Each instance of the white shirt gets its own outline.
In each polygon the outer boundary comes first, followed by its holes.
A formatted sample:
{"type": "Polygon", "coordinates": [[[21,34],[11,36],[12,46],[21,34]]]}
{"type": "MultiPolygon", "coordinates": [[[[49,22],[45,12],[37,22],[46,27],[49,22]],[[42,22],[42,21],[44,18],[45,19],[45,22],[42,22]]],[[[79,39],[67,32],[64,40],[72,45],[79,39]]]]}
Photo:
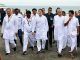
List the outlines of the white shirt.
{"type": "Polygon", "coordinates": [[[79,20],[74,16],[69,23],[67,27],[68,27],[68,34],[71,35],[77,35],[77,28],[79,25],[79,20]]]}
{"type": "Polygon", "coordinates": [[[23,31],[26,32],[31,32],[32,28],[31,29],[32,25],[32,18],[29,18],[29,20],[26,16],[23,20],[23,31]]]}
{"type": "Polygon", "coordinates": [[[17,18],[13,15],[12,14],[9,18],[7,15],[4,17],[2,28],[1,34],[2,32],[3,34],[3,38],[6,39],[12,39],[13,41],[15,34],[16,32],[17,34],[17,23],[16,22],[17,18]]]}
{"type": "Polygon", "coordinates": [[[33,33],[36,29],[36,39],[42,39],[46,40],[47,38],[48,26],[47,18],[46,17],[42,15],[43,16],[36,16],[38,17],[34,20],[31,21],[33,21],[32,24],[32,31],[33,33]]]}
{"type": "Polygon", "coordinates": [[[54,15],[54,36],[55,40],[59,40],[59,37],[62,36],[64,37],[64,31],[65,33],[64,29],[64,25],[65,17],[64,16],[60,16],[56,15],[55,17],[54,15]]]}
{"type": "Polygon", "coordinates": [[[18,25],[18,29],[22,29],[23,25],[23,17],[19,12],[17,16],[15,13],[15,15],[18,19],[17,23],[18,25]]]}

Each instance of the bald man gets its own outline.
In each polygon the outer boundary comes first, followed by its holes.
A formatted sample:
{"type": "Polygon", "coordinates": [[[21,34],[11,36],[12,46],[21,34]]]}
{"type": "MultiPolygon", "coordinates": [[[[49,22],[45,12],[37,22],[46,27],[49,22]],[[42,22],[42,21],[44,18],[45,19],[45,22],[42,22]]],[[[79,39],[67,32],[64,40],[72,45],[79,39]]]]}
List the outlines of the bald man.
{"type": "Polygon", "coordinates": [[[5,42],[5,47],[6,55],[9,55],[10,53],[10,47],[9,43],[13,45],[13,48],[15,52],[16,50],[16,45],[14,41],[14,38],[17,32],[17,25],[15,20],[17,20],[17,19],[13,14],[12,9],[8,8],[7,8],[6,12],[7,12],[6,16],[4,18],[2,27],[2,31],[1,32],[3,36],[3,38],[5,42]],[[15,28],[16,26],[16,30],[15,28]]]}
{"type": "Polygon", "coordinates": [[[63,15],[62,17],[62,10],[60,9],[58,9],[57,14],[58,15],[54,16],[54,38],[57,42],[58,53],[58,57],[61,57],[63,55],[61,53],[63,48],[64,42],[64,20],[65,20],[63,15]]]}

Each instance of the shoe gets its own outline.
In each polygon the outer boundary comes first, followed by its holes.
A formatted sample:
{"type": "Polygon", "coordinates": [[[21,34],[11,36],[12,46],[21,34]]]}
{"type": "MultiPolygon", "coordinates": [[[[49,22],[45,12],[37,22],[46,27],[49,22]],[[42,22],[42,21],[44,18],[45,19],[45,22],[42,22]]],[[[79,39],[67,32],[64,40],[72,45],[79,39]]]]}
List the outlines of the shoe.
{"type": "Polygon", "coordinates": [[[43,49],[42,48],[41,53],[45,53],[45,50],[43,49]]]}
{"type": "Polygon", "coordinates": [[[70,54],[73,59],[75,57],[73,53],[70,54]]]}
{"type": "Polygon", "coordinates": [[[25,51],[24,50],[23,55],[26,55],[29,54],[25,51]]]}
{"type": "Polygon", "coordinates": [[[4,55],[9,55],[11,53],[7,53],[4,55]]]}
{"type": "Polygon", "coordinates": [[[14,47],[13,50],[16,51],[16,47],[14,47]]]}
{"type": "Polygon", "coordinates": [[[33,47],[29,47],[30,49],[34,50],[33,47]]]}
{"type": "Polygon", "coordinates": [[[62,55],[60,54],[58,54],[58,57],[62,57],[62,55]]]}
{"type": "Polygon", "coordinates": [[[40,54],[41,52],[42,51],[38,51],[37,54],[40,54]]]}

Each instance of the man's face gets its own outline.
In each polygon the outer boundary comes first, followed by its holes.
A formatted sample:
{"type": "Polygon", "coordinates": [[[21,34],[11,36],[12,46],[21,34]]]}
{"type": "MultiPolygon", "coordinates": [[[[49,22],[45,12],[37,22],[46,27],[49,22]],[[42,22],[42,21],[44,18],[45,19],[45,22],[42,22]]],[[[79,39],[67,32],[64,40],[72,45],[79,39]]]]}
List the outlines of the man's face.
{"type": "Polygon", "coordinates": [[[30,18],[31,16],[31,14],[26,14],[27,18],[30,18]]]}
{"type": "Polygon", "coordinates": [[[34,15],[35,14],[38,12],[35,10],[32,11],[34,15]]]}
{"type": "Polygon", "coordinates": [[[60,8],[58,11],[57,9],[57,13],[60,17],[62,14],[62,10],[60,8]]]}
{"type": "Polygon", "coordinates": [[[72,17],[73,15],[70,11],[69,13],[69,17],[72,17]]]}
{"type": "Polygon", "coordinates": [[[48,13],[52,13],[52,9],[48,9],[48,13]]]}
{"type": "Polygon", "coordinates": [[[15,12],[16,16],[19,12],[19,10],[16,10],[15,12]]]}
{"type": "Polygon", "coordinates": [[[41,16],[43,14],[41,10],[38,10],[38,14],[41,16]]]}
{"type": "Polygon", "coordinates": [[[7,9],[6,13],[7,11],[7,15],[11,16],[10,15],[12,14],[12,10],[11,9],[7,9]]]}

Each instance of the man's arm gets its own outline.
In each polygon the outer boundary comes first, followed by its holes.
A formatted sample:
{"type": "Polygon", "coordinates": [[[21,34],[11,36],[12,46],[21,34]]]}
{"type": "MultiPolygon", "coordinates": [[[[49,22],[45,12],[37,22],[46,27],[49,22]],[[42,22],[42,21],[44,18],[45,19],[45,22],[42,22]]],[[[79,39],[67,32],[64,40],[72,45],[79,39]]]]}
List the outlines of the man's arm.
{"type": "Polygon", "coordinates": [[[72,18],[71,16],[68,21],[65,23],[64,22],[64,26],[67,26],[71,20],[72,18]]]}

